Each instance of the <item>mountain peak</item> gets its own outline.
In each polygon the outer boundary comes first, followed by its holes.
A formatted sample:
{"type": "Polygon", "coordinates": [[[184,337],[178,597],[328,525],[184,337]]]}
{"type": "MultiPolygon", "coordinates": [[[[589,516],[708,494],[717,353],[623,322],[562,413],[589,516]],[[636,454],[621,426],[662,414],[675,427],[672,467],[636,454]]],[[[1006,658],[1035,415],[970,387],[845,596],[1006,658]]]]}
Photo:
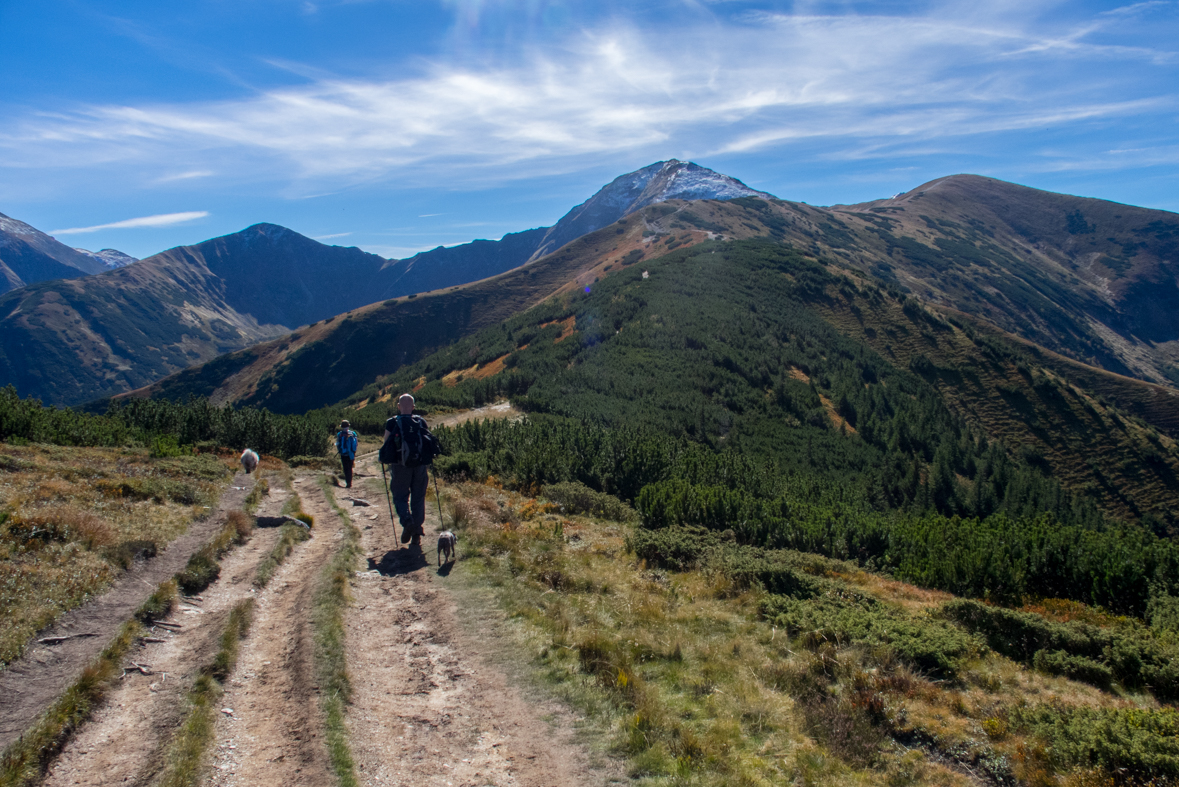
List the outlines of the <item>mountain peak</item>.
{"type": "Polygon", "coordinates": [[[652,204],[674,199],[691,200],[711,199],[728,200],[747,196],[773,198],[770,194],[752,189],[738,180],[693,163],[673,159],[658,162],[619,177],[601,189],[587,201],[574,208],[549,230],[532,258],[540,257],[577,238],[608,225],[627,215],[652,204]]]}
{"type": "Polygon", "coordinates": [[[114,269],[126,266],[138,261],[138,259],[119,250],[108,248],[96,252],[81,248],[75,248],[75,250],[90,257],[106,266],[109,269],[114,269]]]}
{"type": "Polygon", "coordinates": [[[74,277],[102,272],[107,269],[104,263],[87,254],[72,249],[26,223],[0,213],[0,293],[36,282],[74,277]]]}

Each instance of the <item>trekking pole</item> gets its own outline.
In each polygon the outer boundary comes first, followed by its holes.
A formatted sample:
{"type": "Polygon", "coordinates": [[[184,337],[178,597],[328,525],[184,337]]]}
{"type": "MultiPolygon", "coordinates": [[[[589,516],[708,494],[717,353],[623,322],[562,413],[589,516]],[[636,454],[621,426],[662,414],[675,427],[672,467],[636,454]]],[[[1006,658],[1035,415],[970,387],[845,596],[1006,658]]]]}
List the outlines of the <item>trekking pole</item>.
{"type": "Polygon", "coordinates": [[[438,489],[436,469],[435,471],[431,464],[430,468],[433,472],[433,476],[436,495],[436,501],[438,505],[439,515],[439,526],[444,528],[444,524],[440,496],[438,489]]]}
{"type": "Polygon", "coordinates": [[[382,475],[388,503],[394,538],[396,542],[397,535],[396,518],[395,520],[388,480],[385,471],[385,466],[383,462],[379,462],[382,470],[382,475]]]}

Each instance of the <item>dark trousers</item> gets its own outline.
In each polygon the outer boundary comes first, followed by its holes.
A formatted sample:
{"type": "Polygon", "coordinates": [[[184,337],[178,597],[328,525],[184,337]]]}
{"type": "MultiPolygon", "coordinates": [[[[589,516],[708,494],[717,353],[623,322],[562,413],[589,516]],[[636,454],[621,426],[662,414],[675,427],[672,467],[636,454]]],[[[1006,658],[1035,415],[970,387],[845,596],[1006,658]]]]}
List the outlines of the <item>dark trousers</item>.
{"type": "Polygon", "coordinates": [[[352,484],[353,471],[354,463],[354,459],[340,454],[340,457],[346,486],[350,488],[352,484]]]}
{"type": "Polygon", "coordinates": [[[425,516],[425,500],[428,483],[428,466],[406,467],[399,465],[391,465],[391,474],[390,489],[403,532],[411,535],[422,535],[425,516]]]}

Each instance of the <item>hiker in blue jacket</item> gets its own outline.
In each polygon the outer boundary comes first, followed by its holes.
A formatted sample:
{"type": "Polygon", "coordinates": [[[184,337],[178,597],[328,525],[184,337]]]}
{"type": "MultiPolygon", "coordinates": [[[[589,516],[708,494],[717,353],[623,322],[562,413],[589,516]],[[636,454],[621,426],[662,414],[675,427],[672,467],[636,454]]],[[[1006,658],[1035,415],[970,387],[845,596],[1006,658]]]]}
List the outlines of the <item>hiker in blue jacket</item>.
{"type": "Polygon", "coordinates": [[[336,436],[336,446],[342,465],[346,488],[352,488],[353,469],[358,445],[358,436],[356,432],[350,429],[350,424],[348,420],[342,420],[340,426],[340,430],[336,436]]]}

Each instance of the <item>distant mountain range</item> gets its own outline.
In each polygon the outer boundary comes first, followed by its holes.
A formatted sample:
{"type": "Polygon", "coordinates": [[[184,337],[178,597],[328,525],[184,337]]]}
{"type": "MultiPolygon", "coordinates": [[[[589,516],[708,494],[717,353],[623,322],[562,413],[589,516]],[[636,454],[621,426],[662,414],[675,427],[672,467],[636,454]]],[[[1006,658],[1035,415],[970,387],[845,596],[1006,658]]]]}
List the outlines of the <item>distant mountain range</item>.
{"type": "Polygon", "coordinates": [[[505,272],[644,206],[684,196],[726,199],[761,194],[728,177],[690,163],[671,161],[658,163],[615,180],[552,227],[511,234],[498,241],[480,241],[427,252],[405,260],[388,260],[357,249],[325,246],[278,225],[261,224],[192,246],[172,249],[139,261],[109,248],[97,253],[72,249],[21,222],[6,218],[0,240],[18,251],[0,255],[0,260],[14,259],[5,294],[0,301],[0,384],[14,384],[20,393],[58,404],[76,404],[143,386],[166,375],[303,326],[378,301],[472,282],[505,272]]]}
{"type": "MultiPolygon", "coordinates": [[[[763,237],[798,249],[840,271],[883,283],[911,299],[970,315],[986,324],[1086,366],[1161,384],[1148,398],[1175,398],[1179,371],[1179,218],[1176,214],[1045,192],[979,176],[960,175],[939,179],[892,199],[827,208],[752,196],[723,201],[668,201],[648,206],[549,255],[493,279],[420,297],[385,302],[163,380],[138,394],[174,397],[196,392],[219,401],[253,404],[294,413],[340,401],[364,383],[502,318],[506,309],[524,309],[550,296],[574,290],[628,266],[711,238],[740,239],[763,237]]],[[[871,338],[887,356],[893,340],[885,333],[871,338]]]]}

